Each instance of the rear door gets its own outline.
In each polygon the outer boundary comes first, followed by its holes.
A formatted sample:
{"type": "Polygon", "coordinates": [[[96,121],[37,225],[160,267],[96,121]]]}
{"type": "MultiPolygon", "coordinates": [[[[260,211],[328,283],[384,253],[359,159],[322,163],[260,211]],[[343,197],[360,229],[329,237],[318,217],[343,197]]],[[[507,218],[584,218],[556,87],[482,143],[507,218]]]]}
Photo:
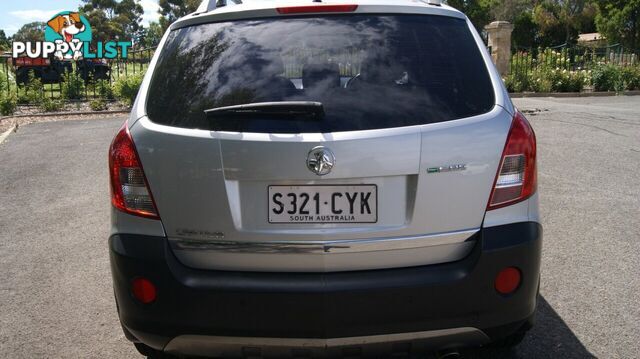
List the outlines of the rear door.
{"type": "Polygon", "coordinates": [[[466,22],[455,17],[414,15],[392,16],[356,15],[309,18],[264,19],[208,24],[175,30],[170,34],[155,67],[147,98],[147,115],[136,122],[131,131],[165,229],[177,257],[191,267],[236,270],[284,271],[334,271],[411,266],[458,260],[471,249],[473,235],[480,227],[512,116],[497,105],[488,69],[466,22]],[[253,110],[210,116],[204,110],[265,103],[321,103],[324,114],[316,119],[303,112],[277,113],[253,110]]]}

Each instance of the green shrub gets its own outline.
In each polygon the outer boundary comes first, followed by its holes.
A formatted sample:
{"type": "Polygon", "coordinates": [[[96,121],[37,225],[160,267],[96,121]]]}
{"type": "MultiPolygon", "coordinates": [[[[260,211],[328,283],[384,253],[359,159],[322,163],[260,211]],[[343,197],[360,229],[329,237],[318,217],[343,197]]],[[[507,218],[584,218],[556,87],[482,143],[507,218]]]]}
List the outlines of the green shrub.
{"type": "Polygon", "coordinates": [[[91,101],[90,100],[89,106],[90,104],[90,108],[94,111],[102,111],[107,110],[107,106],[106,102],[102,99],[96,99],[91,101]]]}
{"type": "Polygon", "coordinates": [[[40,79],[35,77],[32,72],[30,72],[28,82],[24,85],[18,87],[17,92],[17,102],[20,104],[30,104],[39,105],[43,97],[44,88],[42,83],[40,79]]]}
{"type": "Polygon", "coordinates": [[[83,99],[85,92],[85,85],[84,81],[78,73],[72,72],[66,74],[62,76],[63,80],[60,85],[62,97],[66,99],[83,99]]]}
{"type": "Polygon", "coordinates": [[[52,99],[49,97],[43,97],[39,105],[40,109],[44,112],[53,112],[60,111],[63,107],[63,102],[60,100],[56,100],[52,99]]]}
{"type": "Polygon", "coordinates": [[[530,91],[530,76],[525,72],[516,72],[508,75],[504,80],[506,86],[509,92],[516,93],[521,92],[530,91]]]}
{"type": "Polygon", "coordinates": [[[139,89],[141,85],[144,74],[142,73],[138,73],[132,75],[120,77],[119,79],[114,82],[114,91],[116,98],[128,106],[131,106],[135,100],[139,89]]]}
{"type": "Polygon", "coordinates": [[[546,73],[546,77],[549,81],[551,85],[551,92],[580,92],[583,90],[586,80],[586,72],[578,71],[572,71],[555,69],[546,73]]]}
{"type": "Polygon", "coordinates": [[[94,84],[96,93],[99,97],[99,98],[107,100],[111,100],[115,98],[113,89],[109,81],[105,80],[99,80],[94,84]]]}
{"type": "Polygon", "coordinates": [[[636,66],[630,66],[628,67],[623,67],[621,70],[621,79],[624,85],[625,90],[633,91],[634,90],[640,90],[640,67],[636,66]]]}
{"type": "Polygon", "coordinates": [[[16,95],[12,93],[8,94],[3,91],[0,95],[0,114],[4,116],[8,116],[13,114],[17,107],[17,100],[16,95]]]}
{"type": "Polygon", "coordinates": [[[592,75],[592,80],[593,86],[595,91],[615,91],[616,85],[620,80],[620,74],[618,69],[616,66],[608,65],[599,65],[594,68],[592,75]]]}
{"type": "Polygon", "coordinates": [[[553,85],[546,72],[535,72],[531,74],[532,77],[530,81],[530,86],[529,90],[535,92],[542,92],[546,93],[552,91],[553,85]]]}

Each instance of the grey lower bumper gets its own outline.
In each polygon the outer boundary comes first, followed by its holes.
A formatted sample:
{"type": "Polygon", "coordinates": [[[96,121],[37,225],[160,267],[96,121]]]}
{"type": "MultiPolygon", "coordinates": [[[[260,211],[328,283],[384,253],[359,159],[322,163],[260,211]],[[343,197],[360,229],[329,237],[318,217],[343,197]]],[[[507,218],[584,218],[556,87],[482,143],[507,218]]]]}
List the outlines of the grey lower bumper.
{"type": "Polygon", "coordinates": [[[206,336],[202,335],[181,335],[171,340],[165,348],[165,352],[184,355],[227,357],[260,356],[299,357],[362,355],[411,351],[431,348],[456,347],[464,345],[483,345],[490,341],[489,337],[480,330],[469,327],[393,334],[324,339],[310,338],[281,338],[206,336]]]}

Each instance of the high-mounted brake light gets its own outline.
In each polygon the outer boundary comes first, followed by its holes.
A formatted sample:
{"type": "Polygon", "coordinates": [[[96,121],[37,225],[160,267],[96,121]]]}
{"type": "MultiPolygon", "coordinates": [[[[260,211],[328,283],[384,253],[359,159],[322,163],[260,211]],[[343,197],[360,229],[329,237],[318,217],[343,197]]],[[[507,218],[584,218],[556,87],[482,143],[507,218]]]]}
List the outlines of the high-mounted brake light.
{"type": "Polygon", "coordinates": [[[527,199],[535,193],[537,185],[536,154],[536,142],[535,133],[526,119],[520,112],[516,112],[512,122],[503,153],[498,171],[491,194],[487,210],[491,210],[514,204],[527,199]]]}
{"type": "Polygon", "coordinates": [[[158,213],[147,182],[133,141],[130,135],[126,121],[116,135],[111,145],[109,152],[109,162],[111,186],[111,197],[113,206],[122,211],[131,214],[148,218],[159,219],[158,213]]]}
{"type": "Polygon", "coordinates": [[[351,12],[355,11],[358,7],[358,5],[309,5],[307,6],[279,7],[276,9],[279,14],[291,14],[314,13],[324,13],[347,12],[351,12]]]}

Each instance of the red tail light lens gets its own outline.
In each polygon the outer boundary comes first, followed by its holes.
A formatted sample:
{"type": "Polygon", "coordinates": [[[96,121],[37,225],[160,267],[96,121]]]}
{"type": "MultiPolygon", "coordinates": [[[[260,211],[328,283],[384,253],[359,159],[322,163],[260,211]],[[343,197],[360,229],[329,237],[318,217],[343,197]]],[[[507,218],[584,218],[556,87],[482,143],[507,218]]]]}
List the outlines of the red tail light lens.
{"type": "Polygon", "coordinates": [[[527,120],[519,111],[514,116],[512,123],[507,139],[499,168],[494,184],[487,209],[491,210],[514,204],[519,202],[525,200],[535,193],[537,185],[536,154],[536,140],[534,132],[527,120]]]}
{"type": "Polygon", "coordinates": [[[512,293],[519,287],[521,280],[521,274],[520,270],[514,267],[507,267],[500,271],[496,277],[494,285],[496,290],[497,291],[502,294],[508,294],[512,293]]]}
{"type": "Polygon", "coordinates": [[[145,278],[139,277],[133,280],[131,289],[134,297],[144,304],[148,304],[156,300],[157,296],[157,291],[155,286],[152,282],[145,278]]]}
{"type": "Polygon", "coordinates": [[[149,218],[158,219],[158,213],[150,191],[133,141],[130,135],[126,122],[125,122],[116,135],[111,145],[109,152],[109,159],[112,205],[118,209],[124,212],[135,215],[149,218]]]}
{"type": "Polygon", "coordinates": [[[347,12],[352,12],[357,9],[358,5],[313,5],[309,6],[301,6],[285,7],[281,7],[275,8],[279,14],[290,14],[313,13],[320,13],[347,12]]]}

